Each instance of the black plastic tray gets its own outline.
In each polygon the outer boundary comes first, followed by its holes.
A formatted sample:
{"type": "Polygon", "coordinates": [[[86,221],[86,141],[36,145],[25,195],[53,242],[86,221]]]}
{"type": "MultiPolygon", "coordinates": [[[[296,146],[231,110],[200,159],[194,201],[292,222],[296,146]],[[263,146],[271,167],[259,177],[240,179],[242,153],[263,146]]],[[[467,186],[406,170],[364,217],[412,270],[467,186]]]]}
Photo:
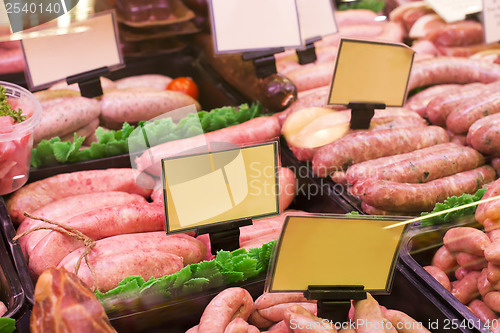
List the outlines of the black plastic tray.
{"type": "MultiPolygon", "coordinates": [[[[185,332],[189,328],[198,324],[204,310],[214,296],[227,287],[201,293],[195,297],[176,299],[151,309],[140,312],[115,316],[110,314],[111,324],[120,332],[134,332],[138,333],[147,332],[165,332],[167,327],[169,333],[185,332]]],[[[442,302],[435,296],[400,262],[397,266],[391,295],[375,296],[379,303],[390,309],[396,309],[406,313],[425,326],[432,322],[439,323],[439,329],[432,329],[432,333],[447,332],[453,332],[453,330],[443,328],[446,322],[454,322],[462,318],[459,313],[442,302]]],[[[248,282],[240,286],[248,290],[255,299],[263,293],[265,281],[261,278],[252,282],[248,282]]],[[[474,332],[470,330],[460,330],[456,332],[474,332]]]]}
{"type": "Polygon", "coordinates": [[[7,210],[4,200],[0,197],[0,229],[4,240],[8,247],[22,286],[24,290],[25,297],[29,304],[33,306],[34,298],[34,286],[29,273],[28,267],[21,249],[21,247],[18,242],[12,242],[12,239],[17,235],[7,210]]]}
{"type": "Polygon", "coordinates": [[[330,178],[320,178],[314,175],[312,168],[310,163],[298,161],[293,154],[286,143],[285,139],[280,140],[281,161],[282,165],[291,169],[295,174],[298,181],[298,191],[296,199],[298,206],[305,210],[310,212],[327,213],[344,213],[354,211],[364,214],[361,208],[361,202],[348,193],[348,196],[340,192],[345,192],[341,186],[335,184],[330,178]]]}
{"type": "Polygon", "coordinates": [[[459,301],[425,270],[424,271],[423,267],[431,264],[432,258],[435,253],[443,244],[443,238],[446,231],[454,227],[460,226],[481,227],[472,217],[468,219],[462,219],[453,224],[437,226],[424,227],[420,227],[419,223],[413,224],[410,228],[404,242],[400,253],[400,257],[403,263],[413,272],[415,277],[430,290],[442,302],[449,308],[453,309],[460,317],[459,323],[463,322],[470,325],[474,324],[474,332],[492,332],[484,327],[480,321],[467,307],[459,301]]]}
{"type": "MultiPolygon", "coordinates": [[[[0,239],[0,301],[4,302],[8,310],[4,317],[15,318],[20,317],[25,301],[25,293],[20,279],[14,263],[3,236],[0,239]]],[[[3,207],[3,201],[0,200],[0,208],[3,207]]],[[[3,217],[0,217],[3,226],[3,217]]]]}

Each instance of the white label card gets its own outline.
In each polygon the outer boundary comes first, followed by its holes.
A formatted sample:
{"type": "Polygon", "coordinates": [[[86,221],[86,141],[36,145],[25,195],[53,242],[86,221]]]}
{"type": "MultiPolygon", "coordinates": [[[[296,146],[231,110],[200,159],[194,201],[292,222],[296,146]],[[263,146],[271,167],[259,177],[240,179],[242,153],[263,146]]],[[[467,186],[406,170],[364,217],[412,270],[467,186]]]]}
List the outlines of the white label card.
{"type": "Polygon", "coordinates": [[[483,22],[485,34],[485,43],[491,43],[500,41],[500,0],[483,0],[483,22]]]}
{"type": "Polygon", "coordinates": [[[445,21],[449,23],[464,20],[467,14],[477,13],[482,11],[482,4],[481,0],[426,0],[426,1],[438,15],[442,17],[445,21]]]}
{"type": "Polygon", "coordinates": [[[60,35],[47,35],[36,38],[23,39],[22,44],[27,67],[27,81],[31,90],[37,90],[48,86],[55,82],[66,79],[67,77],[91,71],[102,67],[115,68],[120,67],[123,62],[117,31],[115,14],[114,10],[100,13],[83,21],[74,22],[70,24],[71,32],[60,35]]]}
{"type": "Polygon", "coordinates": [[[321,37],[337,33],[338,29],[335,19],[334,12],[334,6],[331,0],[296,0],[299,16],[301,33],[304,44],[308,39],[316,37],[321,37]]]}
{"type": "Polygon", "coordinates": [[[282,47],[291,48],[301,47],[302,43],[296,4],[295,0],[209,0],[216,53],[241,52],[270,49],[282,47]]]}

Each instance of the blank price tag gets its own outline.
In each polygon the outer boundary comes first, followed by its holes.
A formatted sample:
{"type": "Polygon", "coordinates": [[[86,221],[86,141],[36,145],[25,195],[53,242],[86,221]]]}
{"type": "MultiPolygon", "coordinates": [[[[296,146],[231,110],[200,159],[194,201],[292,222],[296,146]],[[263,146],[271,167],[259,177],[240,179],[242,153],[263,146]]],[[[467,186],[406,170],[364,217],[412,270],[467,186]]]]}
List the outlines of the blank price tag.
{"type": "Polygon", "coordinates": [[[370,103],[382,103],[388,106],[403,106],[415,51],[403,44],[377,42],[342,38],[339,49],[329,99],[329,104],[370,103]]]}
{"type": "Polygon", "coordinates": [[[288,216],[285,222],[271,267],[267,282],[267,291],[272,292],[305,292],[309,286],[329,286],[362,285],[366,291],[377,293],[389,293],[391,287],[394,270],[406,226],[401,226],[389,229],[383,229],[399,220],[383,220],[367,217],[353,218],[340,216],[288,216]]]}
{"type": "Polygon", "coordinates": [[[491,43],[500,41],[500,0],[483,0],[483,22],[485,34],[485,43],[491,43]]]}
{"type": "Polygon", "coordinates": [[[321,37],[337,33],[338,29],[335,19],[334,12],[334,6],[331,0],[297,0],[297,6],[299,17],[302,39],[304,43],[309,39],[316,37],[321,37]]]}
{"type": "Polygon", "coordinates": [[[22,44],[27,67],[27,81],[31,90],[36,90],[49,86],[55,82],[66,79],[68,77],[104,67],[115,69],[124,65],[120,47],[114,10],[97,14],[83,21],[70,23],[71,33],[59,35],[43,35],[43,29],[40,37],[23,39],[22,44]]]}
{"type": "Polygon", "coordinates": [[[449,23],[464,20],[467,14],[477,13],[482,11],[482,4],[481,0],[425,0],[440,17],[444,20],[449,23]]]}
{"type": "Polygon", "coordinates": [[[259,218],[279,214],[279,205],[277,169],[278,164],[277,141],[264,144],[192,155],[162,159],[166,227],[167,233],[184,231],[198,227],[247,218],[259,218]]]}
{"type": "Polygon", "coordinates": [[[295,0],[209,0],[216,53],[243,52],[284,47],[296,48],[302,45],[297,9],[295,0]]]}

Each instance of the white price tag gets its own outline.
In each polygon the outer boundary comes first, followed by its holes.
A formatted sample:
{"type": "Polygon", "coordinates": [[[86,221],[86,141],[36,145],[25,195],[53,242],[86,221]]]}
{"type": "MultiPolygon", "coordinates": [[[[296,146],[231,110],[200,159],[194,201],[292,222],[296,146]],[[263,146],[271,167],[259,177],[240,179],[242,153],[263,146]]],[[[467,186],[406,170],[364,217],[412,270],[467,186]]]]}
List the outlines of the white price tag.
{"type": "Polygon", "coordinates": [[[301,47],[302,43],[296,4],[295,0],[209,0],[216,53],[243,52],[284,47],[289,48],[301,47]]]}
{"type": "Polygon", "coordinates": [[[426,0],[427,2],[438,15],[442,17],[445,21],[449,23],[464,20],[467,14],[477,13],[482,11],[482,4],[481,0],[426,0]]]}
{"type": "Polygon", "coordinates": [[[301,33],[304,44],[308,39],[316,37],[321,37],[337,33],[338,29],[335,19],[334,12],[334,6],[331,0],[297,0],[297,7],[299,15],[301,33]]]}
{"type": "Polygon", "coordinates": [[[500,0],[483,0],[483,22],[485,34],[485,43],[491,43],[500,41],[500,0]]]}

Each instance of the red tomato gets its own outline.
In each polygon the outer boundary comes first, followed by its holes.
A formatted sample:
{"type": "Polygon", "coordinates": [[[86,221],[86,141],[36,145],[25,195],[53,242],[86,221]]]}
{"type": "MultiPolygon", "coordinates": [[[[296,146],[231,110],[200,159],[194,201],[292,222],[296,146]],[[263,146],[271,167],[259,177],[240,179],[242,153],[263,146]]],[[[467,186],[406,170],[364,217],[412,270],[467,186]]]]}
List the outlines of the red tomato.
{"type": "Polygon", "coordinates": [[[167,87],[167,90],[171,90],[181,92],[186,94],[197,100],[199,96],[199,92],[198,88],[196,84],[191,78],[185,77],[179,77],[177,78],[172,80],[167,87]]]}

